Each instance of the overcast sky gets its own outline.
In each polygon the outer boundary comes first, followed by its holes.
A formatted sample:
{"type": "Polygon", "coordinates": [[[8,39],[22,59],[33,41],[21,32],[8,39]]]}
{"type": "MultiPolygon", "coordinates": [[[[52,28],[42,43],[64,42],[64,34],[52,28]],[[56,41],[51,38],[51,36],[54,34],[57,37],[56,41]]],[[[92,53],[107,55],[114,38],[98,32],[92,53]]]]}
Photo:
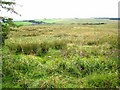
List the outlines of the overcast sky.
{"type": "Polygon", "coordinates": [[[6,13],[4,12],[0,13],[5,15],[3,16],[9,16],[13,18],[14,18],[14,20],[32,19],[49,18],[82,18],[99,17],[118,17],[118,1],[120,0],[14,0],[19,4],[23,6],[16,6],[16,11],[20,13],[22,15],[21,17],[14,14],[6,13]]]}

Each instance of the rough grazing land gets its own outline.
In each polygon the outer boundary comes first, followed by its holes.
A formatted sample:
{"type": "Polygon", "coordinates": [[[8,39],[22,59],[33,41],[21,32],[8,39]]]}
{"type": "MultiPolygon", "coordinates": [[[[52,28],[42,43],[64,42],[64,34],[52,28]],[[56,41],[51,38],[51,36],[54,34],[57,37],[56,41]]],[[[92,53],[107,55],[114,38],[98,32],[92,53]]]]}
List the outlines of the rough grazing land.
{"type": "Polygon", "coordinates": [[[6,40],[5,45],[3,48],[3,68],[2,66],[3,72],[3,87],[6,88],[10,87],[11,88],[92,88],[99,87],[108,88],[112,88],[119,87],[118,72],[118,67],[117,62],[118,64],[117,43],[117,38],[118,34],[117,29],[117,23],[116,21],[112,21],[105,24],[99,25],[83,25],[75,23],[70,24],[52,24],[28,26],[22,26],[11,31],[9,35],[9,38],[6,40]]]}

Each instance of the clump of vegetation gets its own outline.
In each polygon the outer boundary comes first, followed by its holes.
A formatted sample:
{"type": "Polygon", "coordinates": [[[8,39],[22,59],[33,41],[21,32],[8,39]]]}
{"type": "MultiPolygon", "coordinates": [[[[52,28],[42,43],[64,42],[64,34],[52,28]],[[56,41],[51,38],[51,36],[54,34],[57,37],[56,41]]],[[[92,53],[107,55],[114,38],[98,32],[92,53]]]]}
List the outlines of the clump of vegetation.
{"type": "Polygon", "coordinates": [[[4,45],[5,44],[5,39],[7,39],[8,38],[8,33],[10,32],[11,29],[11,27],[15,26],[14,23],[12,22],[12,18],[4,18],[4,17],[0,17],[0,19],[2,20],[0,21],[2,29],[0,33],[0,36],[2,36],[1,38],[2,38],[2,42],[0,42],[0,44],[4,45]],[[2,22],[1,21],[2,21],[2,22]]]}
{"type": "Polygon", "coordinates": [[[52,48],[54,49],[58,49],[57,50],[66,48],[67,44],[66,44],[65,40],[55,40],[52,44],[52,48]]]}
{"type": "Polygon", "coordinates": [[[41,56],[44,55],[49,51],[50,45],[49,43],[44,42],[42,43],[41,43],[39,48],[35,49],[37,50],[36,54],[37,52],[37,56],[41,56]]]}
{"type": "MultiPolygon", "coordinates": [[[[116,85],[118,85],[118,79],[117,81],[118,77],[117,73],[110,73],[112,72],[104,73],[105,72],[98,74],[95,73],[87,77],[88,79],[86,82],[88,86],[92,87],[93,89],[93,87],[100,88],[105,88],[103,87],[110,88],[116,88],[116,85]],[[107,75],[104,75],[105,74],[107,75]]],[[[118,87],[117,86],[117,88],[118,88],[118,87]]]]}

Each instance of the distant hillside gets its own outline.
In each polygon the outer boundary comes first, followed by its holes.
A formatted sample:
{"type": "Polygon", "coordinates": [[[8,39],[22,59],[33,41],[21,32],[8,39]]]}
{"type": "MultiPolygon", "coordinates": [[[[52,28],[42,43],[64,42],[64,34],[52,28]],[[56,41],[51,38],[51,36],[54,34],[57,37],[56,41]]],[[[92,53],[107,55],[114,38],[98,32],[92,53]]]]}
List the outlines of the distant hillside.
{"type": "Polygon", "coordinates": [[[31,25],[46,24],[75,24],[90,25],[98,25],[102,24],[111,23],[113,19],[114,20],[120,20],[120,18],[89,18],[85,19],[77,18],[61,18],[57,19],[43,19],[29,20],[15,21],[14,21],[16,25],[20,26],[23,25],[31,25]]]}
{"type": "Polygon", "coordinates": [[[120,18],[94,18],[97,19],[103,19],[114,20],[120,20],[120,18]]]}
{"type": "Polygon", "coordinates": [[[24,20],[22,21],[14,21],[15,24],[19,26],[27,25],[31,25],[44,24],[48,24],[45,22],[41,21],[29,20],[24,20]]]}

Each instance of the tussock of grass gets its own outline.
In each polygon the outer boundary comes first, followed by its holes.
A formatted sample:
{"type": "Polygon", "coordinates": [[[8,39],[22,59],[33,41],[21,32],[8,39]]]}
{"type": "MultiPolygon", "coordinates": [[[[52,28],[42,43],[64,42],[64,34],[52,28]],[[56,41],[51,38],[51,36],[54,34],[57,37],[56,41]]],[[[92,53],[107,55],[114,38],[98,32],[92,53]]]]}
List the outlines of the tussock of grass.
{"type": "Polygon", "coordinates": [[[67,44],[62,40],[57,40],[56,42],[56,40],[52,42],[48,42],[36,43],[31,43],[27,42],[29,43],[23,42],[25,43],[19,43],[13,46],[12,44],[7,45],[11,51],[12,51],[17,54],[20,53],[26,54],[27,55],[31,54],[34,55],[41,56],[45,54],[49,51],[49,48],[56,49],[57,49],[57,50],[66,48],[67,44]]]}
{"type": "MultiPolygon", "coordinates": [[[[116,85],[118,85],[118,79],[117,81],[118,77],[118,74],[117,73],[113,73],[109,72],[107,73],[102,73],[98,74],[94,73],[93,74],[88,76],[87,79],[86,84],[87,82],[87,85],[93,88],[93,87],[98,88],[105,88],[103,87],[110,88],[116,88],[116,85]],[[107,75],[104,75],[105,74],[107,75]]],[[[118,87],[117,86],[117,88],[118,88],[118,87]]]]}

